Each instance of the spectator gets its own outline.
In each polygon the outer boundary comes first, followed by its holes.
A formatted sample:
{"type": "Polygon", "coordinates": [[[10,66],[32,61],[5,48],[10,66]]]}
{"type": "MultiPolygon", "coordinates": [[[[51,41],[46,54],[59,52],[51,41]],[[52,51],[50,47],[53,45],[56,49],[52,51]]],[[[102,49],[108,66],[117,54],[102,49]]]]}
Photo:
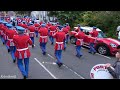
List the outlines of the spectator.
{"type": "Polygon", "coordinates": [[[110,72],[113,77],[117,79],[119,79],[120,77],[120,45],[117,47],[118,51],[115,56],[116,56],[117,60],[112,66],[110,63],[105,64],[107,65],[105,66],[107,66],[109,71],[113,71],[111,72],[110,72]],[[110,68],[111,66],[111,70],[110,68]]]}

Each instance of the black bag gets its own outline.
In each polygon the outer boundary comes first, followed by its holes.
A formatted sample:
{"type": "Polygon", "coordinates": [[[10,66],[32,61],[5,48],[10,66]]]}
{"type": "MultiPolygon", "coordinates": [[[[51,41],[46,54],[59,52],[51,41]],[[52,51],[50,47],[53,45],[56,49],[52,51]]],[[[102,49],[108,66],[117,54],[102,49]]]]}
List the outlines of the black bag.
{"type": "Polygon", "coordinates": [[[107,68],[107,69],[109,72],[113,77],[113,78],[117,79],[117,76],[114,70],[110,67],[107,68]]]}

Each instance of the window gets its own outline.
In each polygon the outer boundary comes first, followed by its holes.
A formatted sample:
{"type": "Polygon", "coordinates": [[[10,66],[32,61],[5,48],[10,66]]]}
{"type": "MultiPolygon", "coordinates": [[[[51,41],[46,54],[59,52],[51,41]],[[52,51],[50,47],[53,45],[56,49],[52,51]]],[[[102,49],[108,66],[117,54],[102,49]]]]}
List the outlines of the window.
{"type": "Polygon", "coordinates": [[[101,31],[99,31],[98,36],[98,38],[106,38],[106,35],[101,31]]]}

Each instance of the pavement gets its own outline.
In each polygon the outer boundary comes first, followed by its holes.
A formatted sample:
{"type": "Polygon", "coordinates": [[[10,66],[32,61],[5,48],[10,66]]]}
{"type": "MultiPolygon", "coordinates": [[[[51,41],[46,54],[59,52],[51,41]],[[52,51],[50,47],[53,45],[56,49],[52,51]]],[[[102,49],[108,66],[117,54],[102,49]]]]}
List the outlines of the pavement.
{"type": "MultiPolygon", "coordinates": [[[[107,56],[101,55],[97,53],[98,54],[93,55],[89,53],[87,48],[82,48],[81,52],[82,50],[83,56],[80,58],[78,58],[74,55],[76,54],[75,47],[72,43],[71,45],[70,42],[67,44],[67,48],[66,51],[62,51],[62,56],[63,66],[59,68],[56,64],[56,59],[54,55],[54,45],[51,45],[50,41],[48,41],[47,46],[47,53],[44,57],[44,54],[43,56],[39,45],[39,38],[36,38],[35,36],[35,47],[33,48],[30,46],[29,46],[31,53],[29,68],[29,78],[27,79],[90,79],[90,72],[93,66],[97,64],[102,64],[109,63],[113,64],[116,60],[116,58],[114,57],[107,56]]],[[[10,54],[8,53],[6,48],[4,44],[3,46],[1,39],[0,41],[0,79],[21,79],[23,78],[17,66],[17,64],[12,62],[12,59],[10,54]]]]}

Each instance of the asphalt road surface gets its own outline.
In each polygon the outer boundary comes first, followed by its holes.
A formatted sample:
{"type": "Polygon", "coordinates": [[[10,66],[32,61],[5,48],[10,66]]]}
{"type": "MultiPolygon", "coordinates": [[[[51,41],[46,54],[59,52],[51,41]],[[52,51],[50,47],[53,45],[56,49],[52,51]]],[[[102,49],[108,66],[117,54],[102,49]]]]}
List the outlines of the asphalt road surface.
{"type": "MultiPolygon", "coordinates": [[[[94,65],[99,64],[111,63],[112,64],[116,61],[115,57],[105,56],[97,54],[93,55],[89,53],[87,48],[82,48],[82,51],[83,55],[80,59],[75,56],[76,52],[75,50],[75,46],[69,42],[67,45],[67,47],[66,51],[63,51],[62,54],[62,60],[64,64],[63,66],[59,68],[56,64],[56,60],[54,56],[54,45],[51,45],[50,40],[47,44],[47,53],[44,57],[42,54],[39,44],[39,38],[35,38],[35,46],[33,49],[31,46],[29,47],[31,52],[30,62],[29,69],[29,78],[27,79],[90,79],[90,75],[89,75],[91,70],[94,65]]],[[[0,79],[21,79],[23,78],[21,73],[18,68],[16,63],[13,63],[12,60],[11,55],[8,53],[6,48],[4,44],[3,46],[1,39],[0,42],[0,79]]]]}

